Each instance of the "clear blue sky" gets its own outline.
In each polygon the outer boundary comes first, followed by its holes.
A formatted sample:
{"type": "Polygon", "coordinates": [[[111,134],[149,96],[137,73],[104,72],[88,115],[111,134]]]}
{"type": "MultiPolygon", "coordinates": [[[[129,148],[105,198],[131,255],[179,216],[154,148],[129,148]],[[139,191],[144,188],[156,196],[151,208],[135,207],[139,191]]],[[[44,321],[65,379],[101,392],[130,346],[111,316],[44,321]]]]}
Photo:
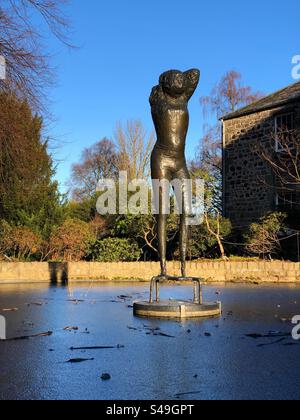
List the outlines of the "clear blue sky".
{"type": "Polygon", "coordinates": [[[148,130],[153,130],[148,100],[149,94],[160,73],[170,68],[187,69],[193,67],[201,68],[202,75],[200,85],[190,104],[191,121],[188,142],[187,154],[189,158],[194,156],[196,147],[202,133],[203,118],[199,102],[200,96],[208,94],[213,86],[227,70],[234,69],[242,73],[245,83],[257,90],[269,93],[294,82],[291,75],[292,57],[300,54],[299,0],[254,0],[247,2],[239,0],[184,0],[72,0],[67,10],[73,24],[73,42],[81,48],[70,52],[53,40],[48,41],[50,50],[55,53],[54,61],[58,74],[58,85],[52,92],[52,111],[56,119],[51,128],[52,133],[60,142],[60,147],[55,153],[56,158],[61,160],[57,174],[62,190],[70,174],[71,164],[79,160],[82,149],[105,136],[112,137],[116,122],[136,118],[141,119],[148,130]]]}

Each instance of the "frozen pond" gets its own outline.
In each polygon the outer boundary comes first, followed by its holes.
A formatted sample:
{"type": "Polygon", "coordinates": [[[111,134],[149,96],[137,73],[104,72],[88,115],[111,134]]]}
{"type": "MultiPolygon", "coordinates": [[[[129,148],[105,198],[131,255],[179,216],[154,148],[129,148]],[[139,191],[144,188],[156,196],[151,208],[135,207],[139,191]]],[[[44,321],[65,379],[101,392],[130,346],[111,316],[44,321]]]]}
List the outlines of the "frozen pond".
{"type": "MultiPolygon", "coordinates": [[[[245,335],[254,333],[267,334],[271,331],[279,333],[291,333],[293,327],[288,319],[300,314],[300,288],[285,286],[211,286],[204,289],[204,297],[209,300],[223,300],[223,313],[222,318],[183,322],[139,319],[133,317],[131,305],[134,300],[146,299],[148,295],[148,285],[130,284],[85,284],[70,288],[39,285],[0,286],[0,314],[7,318],[7,339],[49,331],[54,333],[50,336],[33,338],[29,340],[0,342],[0,399],[131,399],[135,400],[152,399],[184,400],[193,399],[299,399],[300,342],[293,341],[291,337],[280,339],[274,337],[253,339],[245,335]],[[121,348],[97,350],[69,350],[72,347],[112,346],[125,346],[121,348]],[[95,359],[78,363],[65,363],[74,358],[95,359]],[[102,373],[109,373],[112,380],[105,381],[101,380],[102,373]],[[64,331],[64,327],[78,327],[78,330],[64,331]],[[18,311],[3,312],[2,309],[14,309],[18,311]]],[[[192,288],[178,287],[162,288],[162,297],[181,298],[191,298],[192,288]]]]}

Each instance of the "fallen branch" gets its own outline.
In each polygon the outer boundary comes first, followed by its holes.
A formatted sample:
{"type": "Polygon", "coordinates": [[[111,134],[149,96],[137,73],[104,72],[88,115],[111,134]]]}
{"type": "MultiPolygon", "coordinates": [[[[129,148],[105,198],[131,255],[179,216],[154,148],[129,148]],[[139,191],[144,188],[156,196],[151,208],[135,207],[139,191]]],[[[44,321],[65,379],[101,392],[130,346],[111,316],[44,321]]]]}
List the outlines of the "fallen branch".
{"type": "Polygon", "coordinates": [[[37,334],[27,336],[23,336],[11,338],[3,340],[0,340],[1,341],[13,341],[24,340],[28,340],[33,338],[42,337],[48,337],[52,335],[54,333],[50,331],[47,332],[45,332],[37,334]]]}
{"type": "Polygon", "coordinates": [[[168,338],[177,338],[174,336],[172,336],[168,334],[161,332],[150,332],[145,334],[148,334],[146,335],[160,336],[168,338]]]}
{"type": "Polygon", "coordinates": [[[78,304],[79,303],[84,303],[85,301],[86,300],[78,299],[67,299],[67,302],[70,302],[78,304]]]}
{"type": "Polygon", "coordinates": [[[74,364],[76,363],[80,363],[88,361],[93,361],[96,359],[92,358],[86,358],[88,359],[80,358],[73,358],[75,359],[71,359],[65,362],[66,363],[74,364]]]}
{"type": "Polygon", "coordinates": [[[284,338],[281,338],[277,340],[270,343],[258,344],[260,345],[256,346],[260,348],[273,345],[281,343],[287,339],[287,337],[282,337],[284,338]]]}
{"type": "Polygon", "coordinates": [[[0,311],[4,312],[14,312],[18,311],[18,308],[5,308],[0,311]]]}
{"type": "Polygon", "coordinates": [[[194,395],[201,394],[201,391],[191,391],[193,392],[188,392],[175,394],[175,398],[179,398],[183,396],[194,395]]]}
{"type": "Polygon", "coordinates": [[[281,333],[277,333],[259,334],[256,333],[252,334],[247,334],[246,337],[255,339],[268,338],[279,338],[290,337],[291,335],[291,333],[283,333],[279,332],[281,333]]]}
{"type": "Polygon", "coordinates": [[[71,347],[70,349],[71,351],[80,350],[96,350],[113,349],[120,349],[126,347],[123,345],[119,345],[115,346],[100,346],[82,347],[71,347]]]}

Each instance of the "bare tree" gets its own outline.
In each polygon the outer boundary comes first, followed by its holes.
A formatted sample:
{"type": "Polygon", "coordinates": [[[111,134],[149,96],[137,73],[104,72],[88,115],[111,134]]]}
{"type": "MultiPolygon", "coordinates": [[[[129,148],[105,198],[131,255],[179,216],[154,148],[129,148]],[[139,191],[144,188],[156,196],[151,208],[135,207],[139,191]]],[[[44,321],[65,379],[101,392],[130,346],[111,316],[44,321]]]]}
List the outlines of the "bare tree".
{"type": "Polygon", "coordinates": [[[289,131],[283,129],[282,132],[273,134],[266,140],[256,145],[256,150],[258,154],[268,165],[271,168],[276,180],[275,185],[271,185],[278,191],[300,192],[300,130],[296,129],[289,131]]]}
{"type": "Polygon", "coordinates": [[[62,11],[62,7],[70,0],[1,0],[0,11],[0,56],[4,57],[6,64],[6,76],[5,80],[0,80],[0,92],[4,92],[8,93],[13,92],[23,99],[26,99],[34,109],[40,110],[43,109],[45,88],[49,87],[53,79],[53,73],[49,62],[49,58],[43,46],[41,29],[33,23],[35,14],[41,17],[47,27],[55,37],[65,44],[68,44],[68,22],[62,11]]]}
{"type": "Polygon", "coordinates": [[[207,116],[208,111],[211,115],[215,115],[218,119],[228,113],[233,112],[240,108],[249,104],[261,98],[262,94],[259,92],[253,92],[251,86],[243,86],[242,75],[234,70],[230,70],[221,79],[219,83],[214,86],[209,96],[205,96],[200,99],[201,103],[204,108],[204,112],[207,116]]]}
{"type": "Polygon", "coordinates": [[[150,174],[150,156],[154,141],[154,136],[152,133],[147,139],[147,134],[140,121],[129,121],[124,129],[121,124],[117,125],[115,136],[115,143],[109,139],[105,138],[83,151],[80,163],[72,165],[72,175],[70,183],[72,194],[75,200],[81,200],[85,198],[92,198],[95,194],[97,185],[100,179],[106,179],[108,178],[117,179],[120,171],[127,171],[129,181],[137,178],[140,179],[148,178],[150,174]]]}
{"type": "Polygon", "coordinates": [[[222,242],[223,238],[221,234],[220,218],[220,214],[221,213],[217,212],[217,216],[214,224],[216,224],[215,229],[212,225],[207,212],[205,212],[204,215],[205,224],[207,229],[208,233],[216,239],[221,255],[221,256],[224,261],[228,261],[228,257],[226,255],[224,247],[222,242]]]}
{"type": "Polygon", "coordinates": [[[279,237],[279,233],[285,231],[284,222],[286,218],[286,215],[281,213],[270,213],[265,216],[257,223],[253,223],[250,227],[249,232],[245,235],[246,243],[246,250],[249,254],[263,256],[263,257],[267,256],[272,260],[272,254],[276,254],[276,252],[280,250],[281,246],[279,237]]]}
{"type": "Polygon", "coordinates": [[[128,121],[124,129],[121,123],[118,122],[115,133],[115,138],[118,150],[118,167],[119,171],[127,171],[128,177],[129,180],[136,179],[147,179],[150,174],[150,159],[151,153],[154,143],[154,135],[153,131],[147,138],[147,133],[140,121],[136,120],[137,121],[128,121]]]}
{"type": "Polygon", "coordinates": [[[158,250],[155,243],[156,243],[157,239],[157,233],[155,217],[152,215],[148,215],[150,216],[144,216],[142,220],[141,226],[137,235],[137,237],[141,238],[145,243],[144,247],[147,246],[153,251],[158,254],[158,250]]]}
{"type": "Polygon", "coordinates": [[[74,164],[72,168],[71,185],[72,194],[75,200],[81,200],[85,198],[90,198],[94,196],[96,192],[97,185],[100,179],[115,178],[117,175],[117,171],[118,157],[114,143],[110,140],[105,138],[83,151],[80,163],[74,164]]]}
{"type": "Polygon", "coordinates": [[[205,133],[200,142],[199,155],[197,159],[200,163],[202,168],[208,171],[216,179],[216,189],[220,190],[222,175],[222,139],[221,126],[219,122],[220,118],[230,112],[233,112],[240,108],[249,104],[261,98],[262,94],[258,92],[253,92],[252,88],[248,86],[244,86],[241,74],[233,70],[231,70],[224,75],[218,84],[215,85],[209,96],[205,96],[200,99],[203,111],[204,119],[211,118],[216,122],[214,124],[205,126],[205,133]]]}

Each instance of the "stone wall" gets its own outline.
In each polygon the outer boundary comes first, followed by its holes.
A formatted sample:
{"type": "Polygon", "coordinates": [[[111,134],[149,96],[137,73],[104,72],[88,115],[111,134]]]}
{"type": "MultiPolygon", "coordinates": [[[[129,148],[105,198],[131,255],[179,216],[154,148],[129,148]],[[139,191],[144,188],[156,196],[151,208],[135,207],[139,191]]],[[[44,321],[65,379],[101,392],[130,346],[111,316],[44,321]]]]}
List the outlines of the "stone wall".
{"type": "Polygon", "coordinates": [[[275,132],[275,119],[276,115],[291,112],[295,112],[296,127],[300,127],[300,104],[281,108],[251,114],[246,116],[225,121],[223,126],[224,142],[224,215],[231,220],[234,227],[238,230],[244,230],[248,225],[257,220],[268,212],[276,210],[276,191],[271,186],[275,184],[274,178],[270,168],[259,156],[257,152],[257,146],[261,143],[271,138],[275,132]]]}
{"type": "MultiPolygon", "coordinates": [[[[0,263],[0,284],[11,283],[46,283],[59,284],[68,282],[88,281],[92,279],[100,281],[125,281],[132,280],[150,281],[151,277],[156,276],[159,272],[159,263],[96,263],[80,262],[78,263],[0,263]]],[[[188,275],[203,278],[209,282],[278,283],[300,283],[300,263],[280,262],[282,261],[267,262],[261,261],[255,262],[212,262],[196,262],[188,263],[188,275]]],[[[168,265],[170,275],[177,275],[180,271],[179,263],[173,262],[168,265]]]]}

